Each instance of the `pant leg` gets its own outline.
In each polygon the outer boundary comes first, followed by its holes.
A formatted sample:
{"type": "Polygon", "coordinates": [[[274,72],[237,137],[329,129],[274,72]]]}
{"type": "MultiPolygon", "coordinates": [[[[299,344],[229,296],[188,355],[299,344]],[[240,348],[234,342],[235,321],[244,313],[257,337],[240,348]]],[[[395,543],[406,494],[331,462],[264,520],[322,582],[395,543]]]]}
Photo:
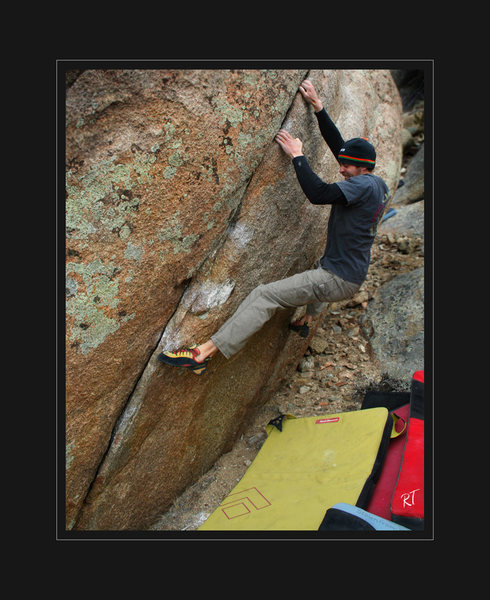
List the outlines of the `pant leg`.
{"type": "MultiPolygon", "coordinates": [[[[307,305],[306,310],[306,314],[315,317],[319,315],[323,310],[325,306],[325,302],[312,302],[307,305]]],[[[317,260],[314,265],[314,269],[322,268],[320,264],[320,260],[317,260]]]]}
{"type": "Polygon", "coordinates": [[[309,303],[306,308],[306,314],[311,316],[314,317],[318,316],[323,310],[325,306],[325,302],[317,302],[313,303],[309,303]]]}
{"type": "Polygon", "coordinates": [[[359,285],[342,282],[348,285],[338,285],[337,280],[342,280],[323,268],[303,272],[288,278],[257,287],[246,297],[237,310],[211,338],[220,351],[228,358],[240,350],[251,336],[259,330],[273,315],[277,309],[297,308],[306,305],[318,305],[327,301],[335,301],[349,296],[358,289],[359,285]]]}
{"type": "Polygon", "coordinates": [[[316,317],[321,313],[325,306],[325,302],[337,302],[348,298],[352,296],[357,292],[361,285],[344,280],[331,272],[321,267],[317,267],[324,272],[324,281],[318,287],[317,293],[323,300],[320,302],[313,302],[308,304],[306,310],[306,314],[316,317]]]}

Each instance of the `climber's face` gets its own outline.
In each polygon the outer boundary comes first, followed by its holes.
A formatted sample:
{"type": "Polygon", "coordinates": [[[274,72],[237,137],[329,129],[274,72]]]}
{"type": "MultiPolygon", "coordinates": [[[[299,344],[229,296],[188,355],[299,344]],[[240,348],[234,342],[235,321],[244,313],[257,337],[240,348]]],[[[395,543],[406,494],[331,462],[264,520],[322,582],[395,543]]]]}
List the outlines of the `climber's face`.
{"type": "Polygon", "coordinates": [[[360,167],[353,164],[345,163],[340,163],[340,167],[339,172],[346,180],[351,177],[366,173],[369,171],[366,167],[360,167]]]}

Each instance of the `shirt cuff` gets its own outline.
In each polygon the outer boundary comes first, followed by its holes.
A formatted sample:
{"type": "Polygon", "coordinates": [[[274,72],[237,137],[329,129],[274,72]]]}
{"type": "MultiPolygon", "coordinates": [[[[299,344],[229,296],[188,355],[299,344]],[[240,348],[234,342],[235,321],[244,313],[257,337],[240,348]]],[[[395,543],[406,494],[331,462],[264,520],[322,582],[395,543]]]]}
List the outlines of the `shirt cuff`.
{"type": "Polygon", "coordinates": [[[302,166],[302,160],[305,160],[306,162],[306,157],[303,155],[299,155],[301,156],[294,157],[292,160],[293,165],[302,166]]]}

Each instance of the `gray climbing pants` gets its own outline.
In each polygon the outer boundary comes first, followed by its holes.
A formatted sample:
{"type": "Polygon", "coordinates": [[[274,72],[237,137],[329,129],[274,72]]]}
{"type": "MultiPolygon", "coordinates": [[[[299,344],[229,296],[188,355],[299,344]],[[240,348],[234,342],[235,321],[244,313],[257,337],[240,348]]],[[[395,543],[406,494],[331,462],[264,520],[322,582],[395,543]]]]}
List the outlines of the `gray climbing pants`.
{"type": "Polygon", "coordinates": [[[349,282],[344,280],[322,267],[318,267],[281,280],[258,286],[246,297],[235,312],[211,338],[214,343],[225,357],[229,358],[243,348],[249,338],[261,328],[273,315],[277,309],[297,308],[303,306],[307,306],[306,313],[317,317],[323,309],[325,302],[334,302],[349,298],[359,289],[360,284],[349,282]]]}

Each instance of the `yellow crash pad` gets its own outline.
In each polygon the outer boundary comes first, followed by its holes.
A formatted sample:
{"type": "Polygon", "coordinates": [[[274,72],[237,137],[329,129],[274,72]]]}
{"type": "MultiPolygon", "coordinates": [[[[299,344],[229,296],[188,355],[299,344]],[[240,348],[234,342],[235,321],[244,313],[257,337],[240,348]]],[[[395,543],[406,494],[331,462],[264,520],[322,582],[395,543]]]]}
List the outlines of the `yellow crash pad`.
{"type": "Polygon", "coordinates": [[[288,414],[282,421],[282,431],[270,425],[266,426],[268,437],[253,462],[237,485],[198,530],[212,531],[227,530],[317,530],[328,508],[340,502],[356,505],[373,472],[382,442],[390,432],[388,411],[384,406],[371,409],[303,418],[296,418],[288,414]]]}

